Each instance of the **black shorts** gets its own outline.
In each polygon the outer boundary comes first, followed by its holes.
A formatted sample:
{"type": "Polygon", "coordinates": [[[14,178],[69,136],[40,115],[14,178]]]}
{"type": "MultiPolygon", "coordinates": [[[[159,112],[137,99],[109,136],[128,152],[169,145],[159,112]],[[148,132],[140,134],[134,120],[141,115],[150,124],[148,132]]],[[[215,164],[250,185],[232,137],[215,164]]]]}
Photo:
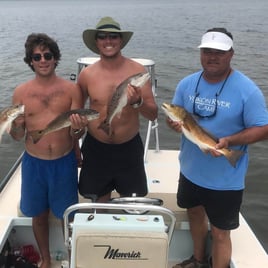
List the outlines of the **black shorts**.
{"type": "Polygon", "coordinates": [[[195,184],[190,181],[181,173],[178,187],[177,196],[177,203],[179,207],[186,208],[192,208],[201,205],[205,208],[208,218],[211,224],[220,229],[225,230],[229,230],[236,229],[239,225],[239,213],[242,201],[243,194],[243,190],[213,190],[201,187],[195,184]]]}
{"type": "Polygon", "coordinates": [[[144,196],[148,193],[147,184],[147,180],[145,170],[143,157],[144,153],[144,148],[143,143],[139,134],[129,141],[121,144],[109,144],[103,143],[97,140],[89,134],[87,134],[81,149],[83,156],[83,161],[79,181],[79,190],[80,194],[86,197],[88,195],[94,195],[98,197],[104,196],[114,190],[115,190],[122,196],[130,196],[134,193],[138,196],[144,196]]]}

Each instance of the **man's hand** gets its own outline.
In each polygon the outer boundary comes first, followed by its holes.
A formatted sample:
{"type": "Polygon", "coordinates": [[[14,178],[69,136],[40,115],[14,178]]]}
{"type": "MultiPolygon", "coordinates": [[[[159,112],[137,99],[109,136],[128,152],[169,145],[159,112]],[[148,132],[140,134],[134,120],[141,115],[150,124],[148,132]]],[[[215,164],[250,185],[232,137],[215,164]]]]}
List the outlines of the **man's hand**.
{"type": "Polygon", "coordinates": [[[129,84],[128,83],[127,94],[128,102],[130,105],[139,104],[137,103],[141,102],[142,98],[142,94],[141,89],[140,87],[135,87],[129,84]]]}
{"type": "Polygon", "coordinates": [[[182,132],[182,123],[180,122],[171,120],[168,116],[166,120],[168,126],[177,132],[180,132],[178,133],[182,132]]]}

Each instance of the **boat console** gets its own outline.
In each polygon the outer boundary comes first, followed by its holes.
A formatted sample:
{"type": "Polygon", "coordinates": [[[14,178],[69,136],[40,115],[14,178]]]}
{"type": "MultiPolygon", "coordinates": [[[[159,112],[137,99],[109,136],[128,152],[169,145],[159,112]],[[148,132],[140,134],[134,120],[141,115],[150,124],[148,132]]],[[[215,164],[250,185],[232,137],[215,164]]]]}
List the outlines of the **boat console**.
{"type": "MultiPolygon", "coordinates": [[[[105,203],[86,203],[74,205],[70,207],[65,211],[64,218],[64,230],[65,244],[69,249],[71,253],[71,259],[70,268],[81,267],[107,267],[122,268],[129,267],[164,268],[168,267],[169,247],[174,229],[176,219],[173,213],[169,210],[159,206],[134,203],[130,204],[130,199],[125,202],[121,200],[124,204],[105,203]],[[75,215],[72,224],[69,220],[71,213],[78,211],[75,215]],[[79,213],[83,210],[87,210],[93,208],[93,213],[79,213]],[[97,210],[109,210],[109,213],[97,213],[97,210]],[[134,214],[122,213],[122,211],[134,212],[134,214]]],[[[146,201],[151,202],[148,197],[146,201]]]]}

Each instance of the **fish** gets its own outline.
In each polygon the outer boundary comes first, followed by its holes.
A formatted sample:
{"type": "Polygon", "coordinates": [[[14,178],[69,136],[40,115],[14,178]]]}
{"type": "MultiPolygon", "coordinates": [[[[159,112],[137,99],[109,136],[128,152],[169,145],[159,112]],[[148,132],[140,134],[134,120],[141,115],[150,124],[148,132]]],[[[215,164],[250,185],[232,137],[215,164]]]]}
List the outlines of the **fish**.
{"type": "Polygon", "coordinates": [[[111,136],[112,134],[111,123],[113,119],[116,115],[120,118],[121,113],[123,108],[126,106],[127,102],[127,88],[128,84],[129,84],[135,87],[142,87],[149,80],[150,76],[150,74],[146,72],[147,73],[140,73],[133,75],[129,77],[118,85],[107,106],[107,113],[106,118],[102,121],[98,127],[98,128],[103,130],[107,135],[111,136]]]}
{"type": "Polygon", "coordinates": [[[2,139],[2,137],[5,131],[9,132],[8,128],[9,129],[12,122],[14,120],[20,115],[22,115],[24,112],[24,105],[20,104],[16,105],[12,105],[1,110],[0,113],[0,143],[2,139]]]}
{"type": "Polygon", "coordinates": [[[40,130],[34,130],[29,132],[34,144],[35,144],[44,136],[48,134],[59,130],[67,127],[71,126],[71,122],[69,118],[72,114],[78,114],[86,117],[88,121],[90,121],[99,118],[99,114],[100,113],[95,110],[91,109],[75,109],[63,113],[58,116],[49,123],[44,129],[40,130]]]}
{"type": "Polygon", "coordinates": [[[203,152],[207,153],[209,149],[215,150],[224,155],[231,165],[235,168],[237,162],[244,153],[243,151],[239,150],[233,150],[228,148],[216,149],[215,148],[216,143],[217,145],[218,139],[211,134],[206,130],[198,124],[194,117],[187,111],[182,107],[171,104],[163,103],[161,107],[166,115],[172,120],[181,124],[182,133],[184,134],[186,138],[198,146],[203,152]]]}

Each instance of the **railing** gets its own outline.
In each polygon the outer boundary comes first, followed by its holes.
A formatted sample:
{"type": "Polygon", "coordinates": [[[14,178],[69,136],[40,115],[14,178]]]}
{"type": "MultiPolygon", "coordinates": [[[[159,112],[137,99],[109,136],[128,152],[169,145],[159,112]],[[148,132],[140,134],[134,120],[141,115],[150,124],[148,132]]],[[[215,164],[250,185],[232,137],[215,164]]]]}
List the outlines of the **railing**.
{"type": "Polygon", "coordinates": [[[97,209],[120,210],[130,211],[133,210],[147,211],[154,212],[168,216],[169,221],[167,221],[168,227],[166,231],[168,235],[168,239],[169,245],[175,228],[176,218],[173,212],[163,207],[155,205],[137,204],[132,203],[124,204],[101,203],[80,203],[71,206],[66,209],[63,216],[64,220],[64,242],[66,246],[70,248],[71,244],[71,236],[73,224],[71,223],[69,217],[73,212],[91,209],[95,210],[94,215],[97,209]]]}

